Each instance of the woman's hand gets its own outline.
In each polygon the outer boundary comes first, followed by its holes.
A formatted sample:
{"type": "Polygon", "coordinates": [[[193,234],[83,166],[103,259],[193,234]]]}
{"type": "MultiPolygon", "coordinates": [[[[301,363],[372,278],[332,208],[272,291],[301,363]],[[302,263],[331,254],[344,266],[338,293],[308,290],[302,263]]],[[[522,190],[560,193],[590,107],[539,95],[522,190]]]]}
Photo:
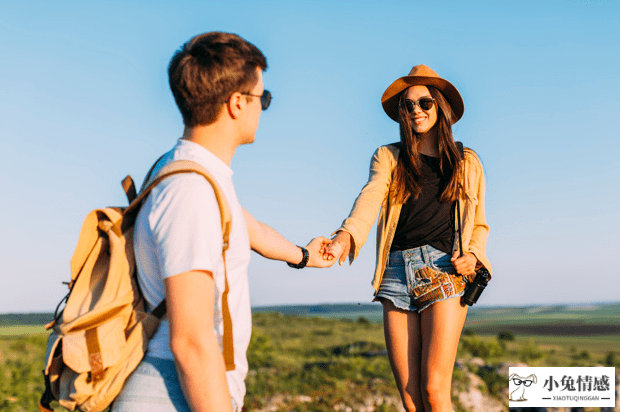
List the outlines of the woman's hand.
{"type": "Polygon", "coordinates": [[[477,258],[472,254],[466,251],[461,258],[459,252],[455,251],[451,259],[451,260],[458,274],[465,276],[467,276],[475,274],[475,269],[478,262],[477,258]]]}
{"type": "Polygon", "coordinates": [[[318,237],[311,240],[306,247],[309,253],[309,259],[306,267],[313,267],[322,268],[331,267],[335,262],[335,258],[325,253],[328,247],[332,241],[325,237],[318,237]]]}
{"type": "Polygon", "coordinates": [[[336,236],[332,240],[332,242],[327,248],[324,255],[324,259],[338,259],[341,266],[346,259],[350,252],[352,241],[352,236],[347,232],[342,230],[337,232],[336,236]]]}

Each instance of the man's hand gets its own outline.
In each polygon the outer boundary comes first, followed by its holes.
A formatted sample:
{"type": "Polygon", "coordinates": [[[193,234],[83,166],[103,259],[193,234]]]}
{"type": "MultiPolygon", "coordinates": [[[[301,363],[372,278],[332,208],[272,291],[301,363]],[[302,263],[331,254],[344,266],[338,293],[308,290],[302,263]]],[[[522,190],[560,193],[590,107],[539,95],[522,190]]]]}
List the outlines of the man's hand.
{"type": "Polygon", "coordinates": [[[334,264],[336,259],[332,256],[330,259],[325,253],[326,249],[333,241],[325,237],[318,237],[311,240],[306,247],[309,253],[309,260],[307,264],[308,267],[312,267],[323,268],[330,267],[334,264]]]}
{"type": "Polygon", "coordinates": [[[472,254],[466,251],[461,258],[459,252],[455,251],[451,259],[451,260],[458,274],[465,276],[467,276],[475,274],[475,269],[478,261],[476,257],[472,254]]]}
{"type": "Polygon", "coordinates": [[[324,255],[324,259],[328,259],[339,260],[339,264],[342,265],[345,261],[350,252],[352,241],[352,236],[347,232],[342,230],[337,232],[336,236],[332,239],[330,244],[325,251],[324,255]]]}

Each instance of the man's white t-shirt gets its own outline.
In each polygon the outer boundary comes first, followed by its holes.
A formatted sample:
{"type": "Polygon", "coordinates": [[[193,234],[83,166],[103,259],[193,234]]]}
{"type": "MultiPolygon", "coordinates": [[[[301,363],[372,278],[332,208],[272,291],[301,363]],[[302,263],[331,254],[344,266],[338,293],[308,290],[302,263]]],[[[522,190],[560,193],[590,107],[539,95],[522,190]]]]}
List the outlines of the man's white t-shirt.
{"type": "MultiPolygon", "coordinates": [[[[215,333],[222,349],[223,324],[221,306],[225,282],[222,255],[222,234],[219,207],[212,187],[204,177],[194,173],[185,173],[169,177],[154,188],[144,203],[137,217],[135,226],[134,241],[139,284],[147,303],[147,310],[151,310],[165,298],[163,279],[194,270],[210,271],[214,275],[216,303],[214,310],[215,333]]],[[[226,265],[230,291],[228,297],[233,327],[235,370],[226,373],[231,396],[240,407],[246,390],[244,380],[249,370],[246,355],[251,335],[251,313],[247,270],[250,259],[250,243],[242,208],[238,201],[233,185],[231,168],[205,148],[193,142],[179,139],[175,147],[162,158],[154,171],[175,160],[191,160],[206,168],[219,184],[227,200],[232,217],[232,224],[229,247],[226,253],[226,265]]],[[[165,316],[149,345],[147,356],[174,360],[169,343],[169,324],[165,316]]]]}

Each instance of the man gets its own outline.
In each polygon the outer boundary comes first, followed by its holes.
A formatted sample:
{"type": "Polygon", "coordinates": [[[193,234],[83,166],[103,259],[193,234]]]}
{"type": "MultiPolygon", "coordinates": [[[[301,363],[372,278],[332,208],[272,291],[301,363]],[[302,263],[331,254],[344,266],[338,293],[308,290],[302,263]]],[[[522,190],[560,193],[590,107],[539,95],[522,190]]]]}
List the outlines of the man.
{"type": "Polygon", "coordinates": [[[237,147],[254,141],[261,111],[269,106],[271,95],[264,89],[262,73],[267,67],[266,59],[255,46],[234,34],[211,32],[193,37],[173,57],[169,66],[170,87],[183,117],[185,127],[183,137],[156,165],[155,171],[174,160],[192,160],[208,170],[221,187],[231,211],[232,223],[229,246],[225,259],[229,286],[228,303],[232,319],[234,346],[234,370],[227,370],[222,354],[223,324],[222,294],[225,288],[221,225],[218,205],[212,186],[200,175],[191,173],[174,175],[160,183],[147,198],[136,220],[134,240],[140,286],[150,309],[166,298],[167,314],[149,345],[148,354],[130,378],[113,406],[113,411],[241,411],[245,391],[244,381],[248,368],[246,354],[251,332],[251,316],[247,272],[251,249],[267,258],[285,261],[294,267],[329,267],[335,260],[324,260],[322,254],[330,241],[325,238],[314,238],[306,248],[297,247],[273,229],[253,218],[238,202],[232,181],[231,161],[237,147]]]}

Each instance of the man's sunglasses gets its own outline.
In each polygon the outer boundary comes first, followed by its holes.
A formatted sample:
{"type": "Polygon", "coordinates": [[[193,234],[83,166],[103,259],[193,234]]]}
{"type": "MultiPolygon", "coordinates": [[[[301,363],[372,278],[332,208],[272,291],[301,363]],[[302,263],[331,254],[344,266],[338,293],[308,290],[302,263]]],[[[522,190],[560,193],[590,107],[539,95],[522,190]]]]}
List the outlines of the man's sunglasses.
{"type": "Polygon", "coordinates": [[[427,111],[431,109],[434,105],[435,99],[428,97],[423,97],[417,101],[413,101],[408,99],[404,100],[404,106],[407,112],[413,112],[416,105],[418,105],[422,110],[427,111]]]}
{"type": "Polygon", "coordinates": [[[251,96],[256,97],[260,97],[261,107],[263,111],[267,109],[270,105],[270,104],[272,97],[271,93],[267,90],[264,90],[263,94],[261,95],[256,95],[249,93],[240,93],[243,95],[251,96]]]}

